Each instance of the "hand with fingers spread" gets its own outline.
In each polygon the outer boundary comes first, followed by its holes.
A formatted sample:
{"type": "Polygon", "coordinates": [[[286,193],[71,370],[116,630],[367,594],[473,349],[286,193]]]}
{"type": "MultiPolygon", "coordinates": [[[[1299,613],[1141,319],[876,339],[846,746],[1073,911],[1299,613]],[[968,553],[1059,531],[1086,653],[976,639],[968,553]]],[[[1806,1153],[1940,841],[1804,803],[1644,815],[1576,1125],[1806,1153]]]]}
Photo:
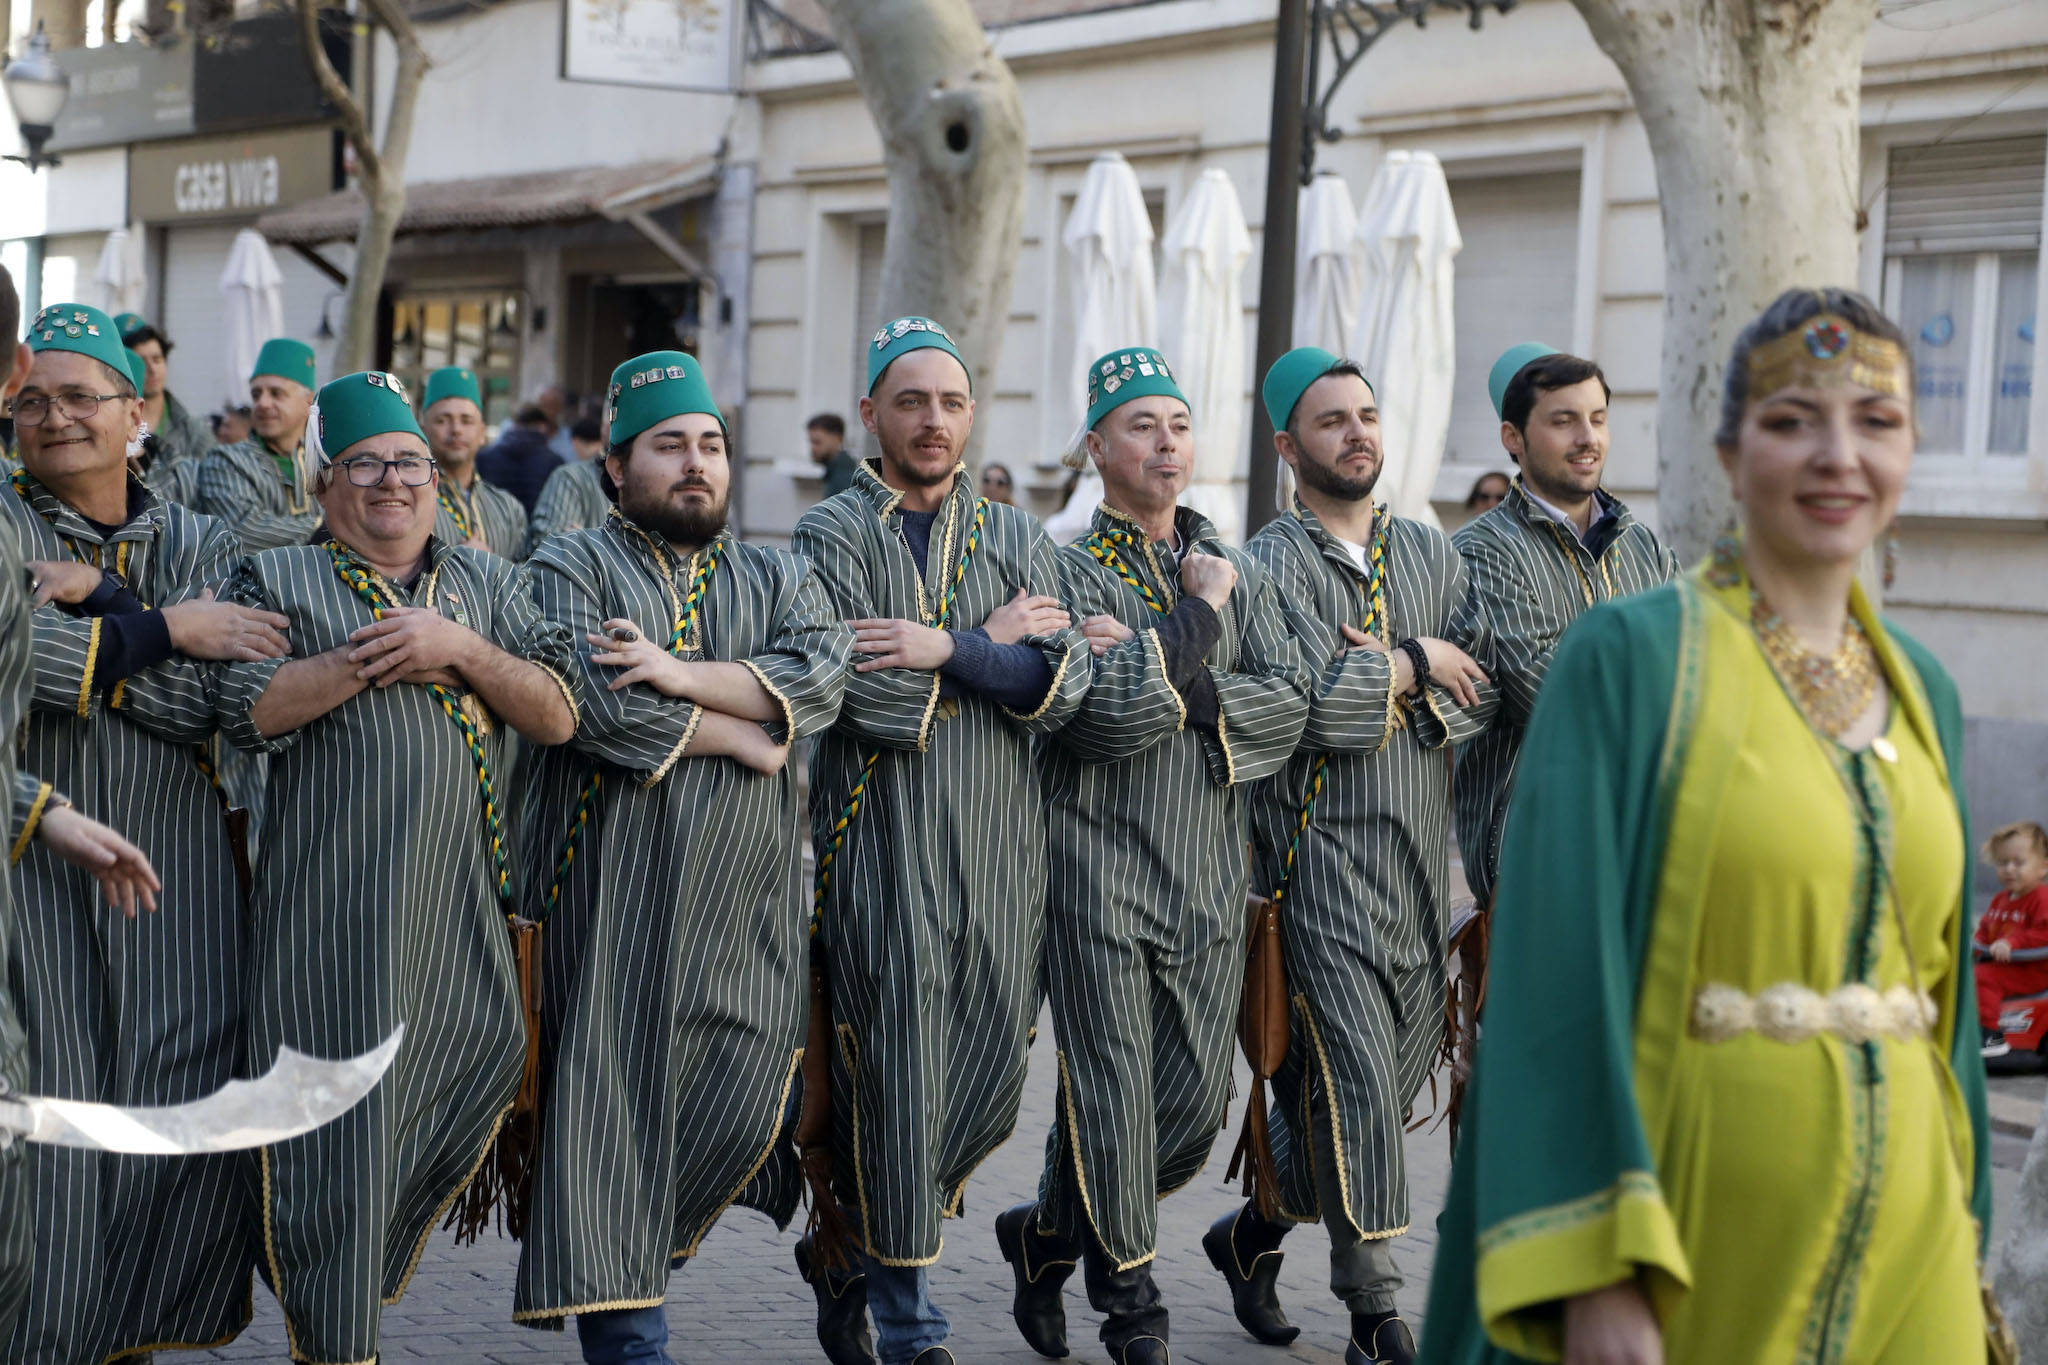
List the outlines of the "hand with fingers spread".
{"type": "Polygon", "coordinates": [[[27,563],[34,591],[33,607],[39,608],[52,602],[68,605],[80,603],[99,587],[104,575],[99,567],[74,561],[32,561],[27,563]]]}
{"type": "Polygon", "coordinates": [[[954,644],[950,632],[899,618],[860,618],[847,623],[855,631],[854,653],[867,656],[855,668],[856,672],[865,673],[890,668],[937,671],[954,655],[954,644]]]}
{"type": "Polygon", "coordinates": [[[586,640],[592,647],[592,662],[625,670],[608,684],[609,690],[616,691],[642,681],[668,697],[683,696],[683,672],[688,666],[651,640],[634,622],[623,617],[602,621],[603,634],[586,633],[586,640]]]}
{"type": "Polygon", "coordinates": [[[1180,580],[1183,593],[1189,596],[1200,597],[1219,613],[1225,608],[1238,577],[1236,566],[1228,559],[1220,555],[1189,553],[1181,561],[1180,580]]]}
{"type": "Polygon", "coordinates": [[[1135,632],[1112,615],[1102,614],[1084,618],[1081,629],[1094,657],[1100,657],[1117,644],[1135,638],[1135,632]]]}
{"type": "Polygon", "coordinates": [[[95,876],[108,903],[132,920],[139,906],[153,913],[157,910],[156,895],[162,885],[146,854],[111,828],[67,805],[46,809],[36,827],[36,838],[61,859],[95,876]]]}
{"type": "Polygon", "coordinates": [[[1008,602],[991,613],[980,627],[994,643],[1014,644],[1029,636],[1049,635],[1068,628],[1071,623],[1070,615],[1055,597],[1030,595],[1026,589],[1020,588],[1008,602]]]}
{"type": "Polygon", "coordinates": [[[381,688],[400,682],[424,683],[462,676],[463,665],[483,642],[478,634],[430,609],[404,606],[386,608],[383,618],[350,634],[349,662],[359,665],[356,677],[381,688]]]}
{"type": "Polygon", "coordinates": [[[193,598],[162,609],[162,614],[175,651],[195,659],[250,662],[282,657],[291,652],[284,631],[291,625],[288,616],[217,600],[209,588],[193,598]]]}

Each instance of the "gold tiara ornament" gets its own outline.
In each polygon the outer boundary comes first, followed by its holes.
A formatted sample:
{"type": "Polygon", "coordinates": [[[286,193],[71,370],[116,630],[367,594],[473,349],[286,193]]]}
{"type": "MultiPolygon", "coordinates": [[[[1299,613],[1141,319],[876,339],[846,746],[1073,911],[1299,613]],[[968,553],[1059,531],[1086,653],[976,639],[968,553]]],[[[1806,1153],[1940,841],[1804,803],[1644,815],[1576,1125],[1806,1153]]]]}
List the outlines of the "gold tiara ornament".
{"type": "Polygon", "coordinates": [[[1902,400],[1908,397],[1906,353],[1898,343],[1861,331],[1840,315],[1824,312],[1797,329],[1755,347],[1748,360],[1749,398],[1752,402],[1793,386],[1820,388],[1856,384],[1902,400]]]}

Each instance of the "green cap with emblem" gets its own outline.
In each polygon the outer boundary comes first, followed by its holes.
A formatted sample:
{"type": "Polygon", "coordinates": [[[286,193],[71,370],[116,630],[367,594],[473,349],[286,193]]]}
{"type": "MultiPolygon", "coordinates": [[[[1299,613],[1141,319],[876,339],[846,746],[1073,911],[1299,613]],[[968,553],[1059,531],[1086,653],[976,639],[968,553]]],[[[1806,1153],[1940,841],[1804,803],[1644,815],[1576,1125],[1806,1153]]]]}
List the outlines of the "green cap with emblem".
{"type": "Polygon", "coordinates": [[[1166,360],[1155,348],[1133,347],[1111,352],[1096,359],[1087,372],[1088,407],[1083,424],[1091,430],[1108,413],[1130,401],[1147,396],[1166,396],[1188,403],[1166,360]]]}
{"type": "Polygon", "coordinates": [[[400,379],[385,372],[360,372],[332,380],[318,391],[308,423],[308,448],[316,468],[324,466],[355,443],[379,435],[404,432],[426,443],[400,379]]]}
{"type": "Polygon", "coordinates": [[[88,356],[99,361],[124,380],[131,377],[127,357],[131,354],[122,344],[115,324],[103,311],[85,304],[67,303],[44,308],[36,317],[25,340],[35,352],[69,351],[88,356]]]}
{"type": "MultiPolygon", "coordinates": [[[[967,370],[966,363],[946,330],[934,320],[923,317],[903,317],[886,324],[874,333],[867,349],[867,388],[870,396],[888,366],[904,354],[921,349],[940,349],[953,356],[967,370]]],[[[970,393],[972,384],[970,372],[969,379],[970,393]]]]}
{"type": "Polygon", "coordinates": [[[315,357],[311,346],[304,342],[288,338],[274,338],[264,343],[249,377],[253,380],[263,376],[272,376],[299,383],[310,389],[315,388],[315,357]]]}
{"type": "Polygon", "coordinates": [[[1343,358],[1322,347],[1304,346],[1292,349],[1281,356],[1268,371],[1261,387],[1261,398],[1273,430],[1277,433],[1286,429],[1303,394],[1317,381],[1343,363],[1343,358]]]}
{"type": "Polygon", "coordinates": [[[126,312],[114,316],[114,323],[124,343],[133,337],[141,333],[154,330],[148,321],[136,313],[126,312]]]}
{"type": "Polygon", "coordinates": [[[1501,416],[1505,390],[1520,371],[1536,360],[1559,353],[1557,348],[1541,342],[1523,342],[1509,348],[1496,360],[1489,373],[1488,389],[1497,417],[1501,416]]]}
{"type": "Polygon", "coordinates": [[[481,387],[473,370],[460,366],[448,366],[434,370],[426,380],[421,410],[422,414],[444,399],[457,398],[468,400],[482,412],[481,387]]]}
{"type": "Polygon", "coordinates": [[[131,376],[137,396],[144,394],[146,372],[146,362],[136,351],[123,347],[127,374],[131,376]]]}
{"type": "Polygon", "coordinates": [[[623,446],[661,421],[684,414],[699,413],[725,420],[713,398],[699,362],[689,354],[678,351],[659,351],[632,358],[614,370],[608,393],[609,442],[614,446],[623,446]]]}

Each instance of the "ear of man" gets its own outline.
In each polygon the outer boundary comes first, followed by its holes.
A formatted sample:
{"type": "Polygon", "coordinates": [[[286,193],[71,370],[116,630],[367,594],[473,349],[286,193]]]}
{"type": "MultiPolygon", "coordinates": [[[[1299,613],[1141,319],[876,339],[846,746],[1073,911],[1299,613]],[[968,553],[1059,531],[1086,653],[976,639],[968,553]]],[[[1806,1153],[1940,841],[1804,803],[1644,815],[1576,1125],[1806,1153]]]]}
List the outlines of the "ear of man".
{"type": "Polygon", "coordinates": [[[25,383],[33,358],[32,349],[25,341],[17,344],[11,367],[6,376],[4,385],[0,385],[0,399],[10,399],[16,395],[25,383]]]}

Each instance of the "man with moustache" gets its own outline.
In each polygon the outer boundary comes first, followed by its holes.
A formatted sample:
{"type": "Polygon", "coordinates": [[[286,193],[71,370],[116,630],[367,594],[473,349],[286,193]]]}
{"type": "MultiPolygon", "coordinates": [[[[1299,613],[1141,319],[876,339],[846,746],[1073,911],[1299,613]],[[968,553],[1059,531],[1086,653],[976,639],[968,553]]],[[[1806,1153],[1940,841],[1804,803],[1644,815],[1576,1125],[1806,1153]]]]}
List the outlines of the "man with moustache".
{"type": "Polygon", "coordinates": [[[277,338],[263,344],[250,377],[252,435],[236,445],[217,447],[203,459],[196,477],[197,509],[224,521],[249,553],[280,546],[303,544],[322,517],[309,488],[312,473],[306,451],[307,418],[314,398],[315,362],[312,347],[293,339],[277,338]]]}
{"type": "Polygon", "coordinates": [[[669,1362],[663,1304],[672,1258],[692,1257],[720,1214],[757,1180],[745,1200],[785,1224],[796,1207],[799,1183],[792,1147],[778,1139],[805,1036],[808,959],[798,784],[784,765],[789,745],[832,723],[843,695],[852,638],[807,562],[789,552],[739,542],[726,525],[734,461],[725,424],[695,358],[662,351],[628,360],[611,377],[605,487],[618,506],[601,528],[551,536],[527,569],[539,611],[577,641],[579,721],[572,743],[542,752],[534,769],[527,835],[529,898],[543,927],[541,1132],[515,1296],[515,1320],[556,1329],[573,1313],[588,1362],[669,1362]]]}
{"type": "Polygon", "coordinates": [[[1506,499],[1453,536],[1468,575],[1467,601],[1451,636],[1479,664],[1498,691],[1497,709],[1487,716],[1487,729],[1458,754],[1454,801],[1457,838],[1468,883],[1482,906],[1489,905],[1522,737],[1551,657],[1566,628],[1594,604],[1653,588],[1677,576],[1677,557],[1619,500],[1600,487],[1609,444],[1607,384],[1598,364],[1532,341],[1507,349],[1491,369],[1487,386],[1501,423],[1501,443],[1520,470],[1506,499]]]}
{"type": "Polygon", "coordinates": [[[259,1149],[249,1176],[261,1199],[259,1249],[297,1360],[337,1365],[376,1358],[382,1305],[402,1298],[428,1234],[478,1170],[520,1083],[525,1046],[507,919],[515,904],[504,781],[511,730],[537,746],[567,741],[575,726],[568,631],[541,618],[513,565],[498,556],[434,538],[437,471],[398,378],[359,372],[322,388],[309,441],[322,539],[249,556],[230,586],[231,600],[289,617],[294,656],[228,664],[216,701],[224,733],[235,744],[269,754],[266,835],[256,859],[245,1065],[260,1073],[285,1045],[322,1058],[357,1055],[405,1024],[404,1046],[380,1085],[344,1116],[313,1133],[259,1149]]]}
{"type": "Polygon", "coordinates": [[[1244,787],[1279,770],[1301,737],[1311,683],[1265,567],[1222,543],[1206,518],[1177,502],[1193,471],[1194,435],[1186,399],[1158,352],[1132,347],[1101,357],[1089,368],[1086,446],[1106,489],[1087,538],[1060,551],[1064,588],[1096,655],[1092,685],[1071,723],[1041,749],[1051,863],[1046,972],[1059,1046],[1059,1103],[1037,1199],[996,1218],[997,1241],[1015,1274],[1014,1316],[1028,1344],[1049,1357],[1068,1353],[1061,1286],[1081,1261],[1090,1303],[1106,1316],[1100,1335],[1115,1365],[1152,1365],[1169,1360],[1167,1314],[1152,1276],[1159,1200],[1191,1180],[1207,1158],[1223,1118],[1231,1071],[1230,1042],[1243,983],[1245,906],[1244,787]]]}
{"type": "Polygon", "coordinates": [[[513,561],[525,558],[527,539],[527,513],[518,498],[483,479],[476,470],[477,455],[485,440],[481,390],[475,373],[464,366],[438,368],[426,378],[420,422],[441,475],[436,486],[439,506],[433,534],[444,542],[486,550],[513,561]]]}
{"type": "Polygon", "coordinates": [[[820,861],[814,902],[835,1028],[831,1102],[837,1195],[858,1238],[859,1263],[848,1276],[819,1265],[810,1241],[798,1245],[798,1265],[819,1299],[819,1339],[835,1365],[872,1361],[865,1318],[872,1311],[883,1365],[946,1365],[948,1321],[928,1296],[928,1268],[940,1255],[942,1216],[958,1214],[969,1173],[1014,1129],[1037,1001],[1046,879],[1045,825],[1032,758],[1032,740],[1064,726],[1088,685],[1087,647],[1059,603],[1057,551],[1033,517],[978,498],[961,458],[975,407],[966,365],[939,323],[906,317],[877,330],[867,348],[869,391],[859,410],[881,453],[855,469],[853,487],[807,511],[793,537],[855,632],[855,665],[838,721],[814,744],[810,792],[812,837],[820,861]]]}
{"type": "Polygon", "coordinates": [[[1410,1224],[1402,1123],[1442,1039],[1451,782],[1447,746],[1471,739],[1486,678],[1470,658],[1444,638],[1466,594],[1464,565],[1444,534],[1371,501],[1382,463],[1378,401],[1358,365],[1319,348],[1303,347],[1276,361],[1261,387],[1278,455],[1295,473],[1295,504],[1251,539],[1246,552],[1266,568],[1314,681],[1302,744],[1280,773],[1255,785],[1249,798],[1256,888],[1278,904],[1296,1039],[1275,1078],[1276,1219],[1261,1217],[1255,1200],[1216,1221],[1203,1247],[1229,1284],[1239,1321],[1260,1341],[1281,1346],[1296,1337],[1275,1295],[1281,1240],[1296,1222],[1323,1221],[1331,1241],[1331,1288],[1352,1313],[1346,1365],[1410,1364],[1416,1347],[1394,1304],[1401,1280],[1389,1246],[1410,1224]]]}

